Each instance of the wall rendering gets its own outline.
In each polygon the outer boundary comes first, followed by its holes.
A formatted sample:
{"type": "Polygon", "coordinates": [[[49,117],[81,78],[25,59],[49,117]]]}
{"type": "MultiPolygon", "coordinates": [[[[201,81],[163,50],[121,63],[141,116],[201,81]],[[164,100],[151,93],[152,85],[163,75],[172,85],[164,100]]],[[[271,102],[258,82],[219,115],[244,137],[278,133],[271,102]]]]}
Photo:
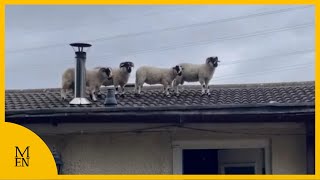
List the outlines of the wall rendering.
{"type": "MultiPolygon", "coordinates": [[[[180,130],[175,128],[163,129],[157,131],[137,133],[108,133],[107,131],[87,133],[71,133],[47,134],[43,132],[50,130],[42,126],[30,127],[32,130],[41,132],[40,136],[47,144],[51,149],[54,145],[62,155],[62,159],[64,163],[63,170],[63,174],[173,174],[173,152],[172,143],[176,141],[186,141],[190,140],[195,141],[200,140],[213,141],[217,140],[258,139],[268,139],[270,143],[271,155],[271,169],[273,174],[306,174],[306,144],[305,137],[300,133],[304,131],[304,125],[292,123],[282,124],[278,123],[260,124],[253,124],[219,124],[200,125],[204,127],[222,131],[231,131],[234,133],[218,133],[187,130],[180,130]],[[293,135],[265,135],[268,133],[278,133],[280,132],[293,135]],[[246,133],[253,133],[249,135],[246,133]]],[[[91,125],[94,127],[101,128],[101,125],[91,125]]],[[[64,129],[63,124],[56,128],[64,129]]],[[[85,130],[85,126],[79,125],[77,125],[85,130]]],[[[126,126],[130,128],[130,125],[126,126]]]]}

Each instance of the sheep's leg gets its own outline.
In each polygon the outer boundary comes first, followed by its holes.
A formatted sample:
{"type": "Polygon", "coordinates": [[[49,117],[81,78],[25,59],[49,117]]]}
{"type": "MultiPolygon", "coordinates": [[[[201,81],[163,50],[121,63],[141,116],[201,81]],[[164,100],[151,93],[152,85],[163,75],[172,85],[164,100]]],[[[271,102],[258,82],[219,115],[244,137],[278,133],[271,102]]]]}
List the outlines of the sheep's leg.
{"type": "Polygon", "coordinates": [[[93,101],[97,101],[96,95],[95,94],[95,90],[94,89],[90,91],[90,96],[93,101]]]}
{"type": "Polygon", "coordinates": [[[62,100],[66,100],[66,89],[61,89],[61,98],[62,100]]]}
{"type": "Polygon", "coordinates": [[[98,89],[95,93],[97,98],[104,98],[105,96],[105,94],[100,91],[102,90],[98,89]]]}
{"type": "Polygon", "coordinates": [[[138,93],[140,96],[141,92],[142,86],[141,84],[138,88],[138,93]]]}
{"type": "Polygon", "coordinates": [[[202,90],[201,95],[204,95],[206,92],[206,88],[205,84],[200,85],[202,86],[202,90]]]}
{"type": "Polygon", "coordinates": [[[120,85],[121,90],[120,95],[122,97],[124,97],[125,90],[124,85],[120,85]]]}
{"type": "Polygon", "coordinates": [[[119,90],[118,86],[115,85],[115,95],[119,94],[119,90]]]}
{"type": "Polygon", "coordinates": [[[86,88],[85,93],[90,95],[91,94],[91,90],[87,87],[86,88]]]}
{"type": "Polygon", "coordinates": [[[170,96],[169,89],[167,85],[164,86],[165,91],[165,95],[168,96],[170,96]]]}
{"type": "Polygon", "coordinates": [[[62,100],[66,100],[67,96],[67,92],[71,90],[72,90],[72,93],[74,93],[74,83],[66,82],[67,83],[63,83],[61,90],[61,98],[62,100]]]}
{"type": "Polygon", "coordinates": [[[211,94],[210,95],[209,84],[209,80],[206,80],[205,82],[206,90],[206,94],[210,96],[211,94]]]}
{"type": "Polygon", "coordinates": [[[166,96],[170,96],[169,90],[169,86],[167,82],[161,82],[163,83],[164,91],[166,96]]]}
{"type": "Polygon", "coordinates": [[[180,93],[179,92],[179,85],[183,85],[184,84],[184,80],[182,79],[176,80],[178,79],[174,80],[177,81],[176,84],[175,91],[176,89],[176,94],[178,97],[180,93]]]}
{"type": "Polygon", "coordinates": [[[75,89],[73,87],[70,91],[70,94],[71,92],[74,96],[75,92],[75,89]]]}
{"type": "Polygon", "coordinates": [[[135,83],[134,93],[137,94],[138,89],[138,85],[136,84],[135,83]]]}
{"type": "Polygon", "coordinates": [[[179,95],[178,85],[174,87],[174,88],[175,93],[178,97],[179,95]]]}
{"type": "Polygon", "coordinates": [[[102,98],[103,93],[102,93],[100,89],[102,87],[100,86],[96,86],[94,91],[94,95],[95,94],[97,98],[102,98]]]}
{"type": "Polygon", "coordinates": [[[142,85],[141,85],[138,83],[136,83],[135,86],[135,95],[138,96],[140,95],[141,91],[142,85]]]}
{"type": "Polygon", "coordinates": [[[167,85],[166,90],[166,94],[169,98],[170,95],[169,88],[167,85]]]}
{"type": "Polygon", "coordinates": [[[174,90],[176,95],[179,96],[179,85],[181,82],[181,80],[177,78],[173,80],[173,88],[174,90]]]}
{"type": "Polygon", "coordinates": [[[137,85],[137,92],[138,90],[137,94],[140,95],[141,94],[141,90],[143,85],[137,85]]]}
{"type": "Polygon", "coordinates": [[[95,93],[97,97],[102,97],[102,94],[100,89],[99,87],[95,93]]]}
{"type": "Polygon", "coordinates": [[[206,92],[205,87],[206,89],[206,86],[203,80],[200,80],[201,87],[201,89],[202,87],[201,96],[205,94],[206,92]]]}
{"type": "Polygon", "coordinates": [[[163,92],[161,93],[166,94],[166,87],[163,87],[163,92]]]}
{"type": "Polygon", "coordinates": [[[178,85],[179,87],[179,83],[176,78],[173,82],[173,88],[175,92],[175,93],[178,97],[179,94],[178,85]]]}

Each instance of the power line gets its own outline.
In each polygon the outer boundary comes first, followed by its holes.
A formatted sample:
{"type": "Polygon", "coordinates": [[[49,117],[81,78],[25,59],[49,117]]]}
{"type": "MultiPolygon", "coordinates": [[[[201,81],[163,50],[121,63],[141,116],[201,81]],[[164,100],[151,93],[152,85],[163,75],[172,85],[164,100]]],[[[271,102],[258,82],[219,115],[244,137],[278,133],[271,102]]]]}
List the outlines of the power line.
{"type": "Polygon", "coordinates": [[[272,69],[264,71],[259,72],[247,73],[242,73],[235,75],[230,75],[214,77],[213,78],[212,80],[216,80],[219,81],[229,79],[237,78],[241,77],[245,77],[255,75],[263,75],[267,73],[276,72],[286,71],[298,69],[305,68],[315,68],[311,66],[308,65],[313,65],[313,63],[305,63],[307,64],[302,64],[291,66],[284,66],[280,68],[275,68],[273,71],[272,69]]]}
{"type": "MultiPolygon", "coordinates": [[[[274,33],[303,28],[310,27],[314,25],[313,23],[303,23],[305,24],[300,24],[292,26],[288,26],[279,28],[270,29],[261,31],[257,31],[252,33],[247,33],[238,35],[221,37],[211,40],[200,41],[196,42],[184,43],[181,45],[177,45],[169,46],[161,48],[152,48],[139,51],[135,51],[134,53],[129,53],[124,56],[119,56],[121,57],[132,56],[142,54],[150,53],[155,51],[159,52],[171,50],[181,48],[183,48],[195,46],[201,46],[206,45],[213,44],[217,42],[227,41],[239,39],[254,37],[259,36],[267,35],[271,33],[274,33]]],[[[107,56],[91,56],[91,58],[110,58],[115,56],[109,55],[107,56]]]]}
{"type": "Polygon", "coordinates": [[[313,62],[308,62],[310,63],[297,64],[289,66],[284,66],[276,68],[270,69],[264,70],[266,71],[255,72],[243,73],[239,73],[235,75],[230,74],[228,75],[218,76],[214,78],[216,79],[222,79],[232,77],[238,77],[250,75],[255,74],[263,74],[271,72],[276,72],[284,70],[289,70],[296,68],[304,67],[309,65],[313,65],[313,62]]]}
{"type": "Polygon", "coordinates": [[[138,36],[153,33],[157,32],[157,33],[166,31],[170,31],[183,29],[196,27],[201,26],[205,26],[214,24],[218,23],[222,23],[226,22],[233,21],[241,19],[244,19],[252,17],[262,16],[266,15],[275,14],[286,12],[294,11],[295,10],[307,8],[312,7],[311,4],[310,6],[306,6],[290,8],[283,9],[265,12],[246,15],[236,17],[219,19],[210,21],[197,23],[179,26],[166,28],[156,30],[140,32],[138,33],[133,33],[111,37],[104,37],[91,40],[89,40],[87,41],[94,42],[99,41],[103,40],[103,41],[112,39],[117,38],[119,38],[131,36],[138,36]]]}
{"type": "Polygon", "coordinates": [[[293,65],[289,66],[284,66],[276,68],[265,70],[265,71],[245,73],[240,73],[236,75],[231,75],[233,74],[221,76],[215,77],[210,81],[219,81],[224,80],[237,78],[241,77],[245,77],[255,75],[263,75],[267,73],[276,72],[286,71],[299,69],[304,68],[314,68],[309,66],[314,64],[311,62],[310,63],[306,63],[293,65]]]}
{"type": "MultiPolygon", "coordinates": [[[[256,62],[258,60],[262,60],[267,58],[271,58],[275,59],[288,56],[300,54],[306,54],[311,52],[315,52],[313,51],[315,50],[309,49],[305,50],[301,50],[289,52],[287,53],[277,54],[266,56],[249,59],[245,59],[232,61],[231,62],[227,64],[222,64],[218,66],[229,65],[238,64],[243,62],[250,61],[256,62]]],[[[42,70],[43,68],[43,64],[37,64],[37,66],[40,67],[36,69],[42,70]]],[[[214,77],[214,79],[218,78],[218,79],[222,77],[214,77]]],[[[36,68],[33,68],[33,72],[35,69],[36,68]]],[[[228,75],[226,76],[231,76],[229,75],[228,75]]],[[[237,75],[236,77],[238,77],[237,75]]]]}
{"type": "MultiPolygon", "coordinates": [[[[157,15],[165,13],[173,13],[179,11],[181,11],[181,9],[185,9],[185,7],[179,7],[181,8],[176,8],[167,10],[163,12],[147,12],[140,15],[136,15],[135,18],[148,17],[157,15]]],[[[70,29],[81,28],[81,26],[87,26],[87,24],[80,24],[80,26],[64,27],[66,26],[62,27],[53,29],[50,30],[50,29],[34,31],[28,31],[24,33],[43,33],[55,31],[59,31],[67,29],[70,29]]],[[[113,21],[109,22],[109,25],[114,23],[118,23],[120,21],[124,21],[131,20],[133,19],[131,15],[130,18],[122,18],[116,19],[113,21]]],[[[97,25],[98,24],[94,24],[93,26],[97,25]]]]}
{"type": "Polygon", "coordinates": [[[282,53],[280,54],[270,55],[256,58],[241,60],[242,59],[238,60],[230,61],[226,64],[222,63],[221,65],[219,63],[219,66],[223,66],[238,64],[243,62],[250,61],[255,62],[255,60],[261,60],[269,58],[272,60],[274,58],[283,57],[288,56],[301,54],[305,54],[309,53],[314,52],[314,49],[308,49],[306,50],[300,50],[287,53],[282,53]]]}
{"type": "Polygon", "coordinates": [[[257,60],[261,60],[272,57],[273,58],[275,59],[278,58],[294,55],[301,54],[306,54],[312,52],[314,52],[314,50],[304,50],[302,51],[295,51],[287,53],[278,54],[274,55],[266,56],[261,57],[252,59],[248,59],[232,61],[231,63],[219,65],[220,66],[224,66],[237,64],[248,61],[256,62],[257,60]]]}
{"type": "MultiPolygon", "coordinates": [[[[194,46],[198,46],[211,44],[219,42],[234,40],[259,36],[267,35],[267,34],[280,32],[297,29],[313,26],[313,23],[302,23],[304,24],[300,24],[292,26],[285,26],[285,27],[269,29],[265,30],[242,34],[217,38],[213,40],[200,41],[196,42],[185,43],[181,45],[162,47],[164,48],[152,48],[138,51],[134,51],[123,56],[117,56],[120,57],[124,57],[137,55],[147,53],[156,52],[154,51],[161,52],[174,49],[190,47],[194,46]]],[[[116,57],[113,55],[109,55],[109,54],[106,56],[90,56],[90,58],[112,58],[116,57]]],[[[303,51],[296,51],[291,53],[293,54],[297,53],[295,54],[303,53],[303,51]]],[[[71,59],[66,59],[67,62],[71,59]]],[[[303,50],[306,51],[312,51],[310,50],[303,50]]],[[[275,56],[280,56],[278,55],[272,55],[275,56]]]]}
{"type": "MultiPolygon", "coordinates": [[[[139,36],[148,34],[152,33],[156,33],[166,31],[170,31],[183,29],[196,27],[199,26],[211,25],[211,24],[227,22],[232,21],[254,17],[262,16],[266,15],[275,14],[293,11],[300,9],[309,8],[314,6],[310,5],[308,6],[296,7],[277,10],[260,13],[245,15],[236,17],[228,18],[221,19],[204,22],[191,24],[180,26],[165,28],[156,30],[139,32],[137,33],[132,33],[116,35],[117,36],[104,37],[88,40],[82,40],[84,41],[92,43],[93,42],[101,41],[112,40],[120,38],[125,38],[133,36],[139,36]]],[[[7,53],[15,53],[29,51],[41,49],[52,48],[62,46],[67,46],[68,43],[58,43],[56,44],[55,44],[44,46],[29,48],[20,49],[14,50],[8,50],[7,53]]]]}
{"type": "Polygon", "coordinates": [[[286,136],[291,135],[289,136],[308,135],[305,133],[269,133],[249,132],[240,132],[234,131],[218,130],[199,128],[198,128],[182,125],[172,124],[170,125],[166,125],[158,126],[143,128],[135,129],[120,131],[103,131],[87,132],[83,131],[77,132],[63,133],[58,135],[63,135],[84,134],[124,134],[135,133],[139,134],[146,133],[150,133],[169,132],[173,130],[169,128],[173,128],[184,129],[194,131],[199,131],[212,133],[225,134],[229,134],[248,135],[269,136],[286,136]],[[164,131],[163,128],[168,128],[164,131]]]}
{"type": "Polygon", "coordinates": [[[187,25],[178,26],[149,31],[146,31],[137,33],[133,33],[111,37],[104,37],[91,40],[86,40],[92,42],[93,42],[109,40],[112,40],[116,38],[121,38],[131,36],[138,36],[153,33],[158,32],[156,33],[167,31],[179,30],[183,29],[196,27],[200,26],[213,25],[211,24],[221,23],[243,19],[254,17],[262,16],[266,15],[275,14],[293,11],[300,9],[309,8],[313,6],[311,5],[307,6],[305,6],[299,7],[289,8],[271,11],[260,13],[245,15],[236,17],[220,19],[204,22],[191,24],[187,25]]]}

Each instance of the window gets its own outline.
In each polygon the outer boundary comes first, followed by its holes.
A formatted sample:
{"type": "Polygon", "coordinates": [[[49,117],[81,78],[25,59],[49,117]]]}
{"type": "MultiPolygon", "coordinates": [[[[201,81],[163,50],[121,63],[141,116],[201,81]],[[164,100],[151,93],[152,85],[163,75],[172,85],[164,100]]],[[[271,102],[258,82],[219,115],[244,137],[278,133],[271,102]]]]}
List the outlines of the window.
{"type": "Polygon", "coordinates": [[[255,163],[241,163],[227,164],[223,164],[220,169],[222,171],[219,173],[224,174],[257,174],[257,168],[258,170],[257,163],[253,162],[255,163]]]}
{"type": "Polygon", "coordinates": [[[217,174],[218,172],[218,151],[213,149],[186,149],[184,150],[183,151],[183,174],[217,174]]]}
{"type": "Polygon", "coordinates": [[[228,139],[226,140],[215,140],[205,141],[201,140],[197,141],[176,141],[173,145],[173,173],[176,174],[271,174],[270,153],[269,140],[265,139],[250,139],[232,140],[228,139]]]}

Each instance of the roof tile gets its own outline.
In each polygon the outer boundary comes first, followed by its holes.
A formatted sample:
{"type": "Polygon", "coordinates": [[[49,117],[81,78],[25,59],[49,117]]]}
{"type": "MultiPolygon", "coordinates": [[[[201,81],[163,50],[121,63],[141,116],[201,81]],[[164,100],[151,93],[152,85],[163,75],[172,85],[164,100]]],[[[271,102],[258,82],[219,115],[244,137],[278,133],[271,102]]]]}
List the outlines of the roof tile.
{"type": "MultiPolygon", "coordinates": [[[[285,104],[308,103],[314,103],[315,98],[314,94],[315,90],[314,82],[300,82],[296,83],[281,83],[259,84],[231,85],[214,85],[211,89],[211,96],[201,96],[201,86],[184,86],[179,96],[166,97],[162,92],[162,87],[158,86],[147,86],[143,88],[142,95],[139,97],[134,96],[133,90],[132,86],[127,88],[126,98],[117,97],[118,104],[117,107],[147,107],[188,106],[208,106],[231,105],[256,104],[266,104],[272,102],[285,104]]],[[[20,90],[6,90],[5,103],[6,112],[18,110],[37,110],[61,108],[72,109],[77,109],[82,107],[99,108],[105,107],[103,103],[105,99],[101,98],[90,105],[69,105],[68,101],[62,101],[60,97],[60,89],[42,89],[20,90]]],[[[66,97],[70,101],[74,95],[70,93],[66,97]]]]}

